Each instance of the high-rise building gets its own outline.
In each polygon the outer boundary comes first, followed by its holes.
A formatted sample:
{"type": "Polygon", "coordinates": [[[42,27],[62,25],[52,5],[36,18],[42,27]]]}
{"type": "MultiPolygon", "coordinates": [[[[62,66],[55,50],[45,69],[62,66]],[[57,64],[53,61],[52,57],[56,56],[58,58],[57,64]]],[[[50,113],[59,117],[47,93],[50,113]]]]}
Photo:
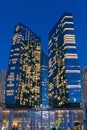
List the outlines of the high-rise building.
{"type": "Polygon", "coordinates": [[[50,32],[49,35],[48,53],[49,67],[49,106],[57,108],[58,107],[80,107],[80,103],[82,102],[81,81],[81,75],[79,62],[78,55],[76,51],[76,44],[74,30],[74,26],[73,15],[69,13],[65,13],[59,20],[50,32]]]}
{"type": "MultiPolygon", "coordinates": [[[[1,83],[1,72],[0,75],[0,95],[1,93],[1,88],[2,90],[1,83]]],[[[1,101],[0,102],[0,107],[1,105],[1,101]]],[[[0,99],[1,100],[1,96],[0,99]]]]}
{"type": "Polygon", "coordinates": [[[0,102],[1,106],[4,106],[5,102],[5,95],[6,83],[6,78],[7,70],[3,70],[1,71],[0,82],[0,102]]]}
{"type": "Polygon", "coordinates": [[[42,49],[41,54],[41,103],[42,107],[48,107],[48,57],[44,52],[42,49]]]}
{"type": "Polygon", "coordinates": [[[20,106],[33,108],[31,107],[39,107],[40,103],[40,73],[41,65],[40,67],[41,57],[41,53],[40,38],[24,25],[20,23],[21,24],[19,24],[15,26],[13,38],[12,45],[10,53],[9,63],[8,66],[6,86],[6,103],[7,107],[18,107],[20,106]]]}
{"type": "Polygon", "coordinates": [[[87,67],[84,67],[82,71],[82,86],[83,98],[83,107],[84,105],[84,108],[87,103],[87,67]]]}

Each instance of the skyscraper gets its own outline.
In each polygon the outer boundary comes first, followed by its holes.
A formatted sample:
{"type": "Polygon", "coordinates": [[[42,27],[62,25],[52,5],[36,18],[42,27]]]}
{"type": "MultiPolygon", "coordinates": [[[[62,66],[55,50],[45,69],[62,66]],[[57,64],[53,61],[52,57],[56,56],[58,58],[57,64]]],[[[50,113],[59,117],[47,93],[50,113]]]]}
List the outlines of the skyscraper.
{"type": "Polygon", "coordinates": [[[45,54],[43,50],[41,52],[41,101],[42,107],[47,107],[48,105],[48,56],[45,54]]]}
{"type": "Polygon", "coordinates": [[[22,106],[26,107],[26,106],[31,108],[34,107],[39,107],[40,103],[40,68],[41,53],[40,38],[24,25],[20,23],[21,24],[16,25],[14,31],[13,39],[12,44],[9,61],[7,73],[6,90],[6,105],[10,107],[13,106],[17,107],[22,106]]]}
{"type": "Polygon", "coordinates": [[[3,107],[5,103],[5,95],[6,83],[6,78],[7,70],[3,70],[1,71],[0,84],[0,103],[3,107]]]}
{"type": "Polygon", "coordinates": [[[87,67],[83,67],[85,68],[82,70],[82,84],[83,96],[83,102],[84,108],[87,103],[87,67]]]}
{"type": "Polygon", "coordinates": [[[74,30],[74,26],[73,15],[68,13],[65,13],[59,20],[50,32],[49,35],[48,53],[49,67],[49,106],[52,107],[80,107],[80,103],[82,102],[81,83],[81,77],[79,61],[77,52],[76,51],[76,46],[74,30]]]}

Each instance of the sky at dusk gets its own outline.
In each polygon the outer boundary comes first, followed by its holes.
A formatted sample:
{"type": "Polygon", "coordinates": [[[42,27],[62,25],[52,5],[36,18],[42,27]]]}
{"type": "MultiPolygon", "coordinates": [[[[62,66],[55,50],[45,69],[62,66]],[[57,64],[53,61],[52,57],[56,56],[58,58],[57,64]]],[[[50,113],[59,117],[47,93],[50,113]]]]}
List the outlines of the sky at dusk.
{"type": "Polygon", "coordinates": [[[20,22],[24,24],[28,27],[34,32],[41,38],[41,43],[46,53],[47,53],[48,43],[48,35],[50,31],[55,24],[59,19],[64,12],[69,12],[73,14],[74,18],[74,23],[76,39],[77,52],[79,57],[79,60],[81,68],[82,70],[86,65],[87,67],[87,0],[0,0],[0,70],[5,69],[6,69],[8,65],[8,61],[11,47],[12,43],[12,38],[14,30],[14,26],[20,22]]]}

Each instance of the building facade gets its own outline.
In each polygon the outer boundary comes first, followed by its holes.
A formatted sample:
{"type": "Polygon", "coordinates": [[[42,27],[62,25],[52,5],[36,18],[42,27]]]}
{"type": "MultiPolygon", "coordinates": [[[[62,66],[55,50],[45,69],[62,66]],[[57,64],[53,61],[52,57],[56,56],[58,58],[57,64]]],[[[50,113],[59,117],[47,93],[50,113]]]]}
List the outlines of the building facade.
{"type": "Polygon", "coordinates": [[[7,70],[3,70],[1,71],[0,82],[0,102],[1,106],[4,106],[5,102],[5,95],[6,83],[6,78],[7,70]]]}
{"type": "Polygon", "coordinates": [[[53,129],[58,129],[60,127],[61,129],[61,123],[64,123],[62,124],[63,126],[63,130],[71,129],[73,128],[75,130],[84,130],[83,125],[84,127],[84,121],[83,110],[81,109],[58,109],[56,110],[52,109],[52,110],[47,109],[41,110],[43,109],[33,110],[33,108],[30,112],[28,109],[14,109],[13,113],[10,109],[7,109],[2,111],[3,115],[2,127],[3,129],[8,128],[9,124],[10,121],[10,127],[12,126],[16,126],[18,129],[22,129],[24,125],[24,128],[25,126],[27,130],[31,129],[32,130],[38,130],[36,129],[40,130],[45,129],[43,130],[48,130],[48,128],[53,129]],[[10,120],[9,118],[11,115],[14,115],[14,117],[12,116],[10,120]],[[11,121],[11,120],[13,120],[13,124],[11,121]],[[78,128],[78,129],[76,128],[77,126],[78,128]]]}
{"type": "Polygon", "coordinates": [[[40,73],[41,65],[40,67],[41,53],[40,38],[24,25],[20,23],[21,24],[19,24],[15,26],[13,38],[12,45],[10,53],[9,63],[8,66],[6,86],[6,105],[10,107],[18,107],[20,106],[33,108],[31,107],[39,107],[40,103],[40,73]]]}
{"type": "Polygon", "coordinates": [[[82,85],[83,97],[83,106],[84,108],[87,103],[87,67],[85,67],[84,69],[83,67],[82,74],[82,85]]]}
{"type": "Polygon", "coordinates": [[[41,54],[41,106],[44,107],[48,107],[48,57],[44,52],[42,49],[41,54]]]}
{"type": "Polygon", "coordinates": [[[59,20],[50,32],[49,35],[48,53],[49,67],[49,106],[52,107],[80,107],[80,103],[82,102],[81,81],[81,77],[79,61],[77,52],[76,51],[76,44],[74,30],[74,26],[73,15],[68,13],[65,13],[59,20]]]}

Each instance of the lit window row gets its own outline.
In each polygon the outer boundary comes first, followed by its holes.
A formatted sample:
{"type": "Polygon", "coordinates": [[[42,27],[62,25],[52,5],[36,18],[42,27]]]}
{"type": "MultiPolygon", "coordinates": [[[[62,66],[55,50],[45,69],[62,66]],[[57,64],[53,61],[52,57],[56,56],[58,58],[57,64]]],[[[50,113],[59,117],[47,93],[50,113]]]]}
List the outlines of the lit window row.
{"type": "Polygon", "coordinates": [[[16,25],[16,30],[17,32],[20,28],[19,24],[17,27],[16,25]]]}
{"type": "Polygon", "coordinates": [[[49,72],[49,78],[53,73],[53,69],[50,69],[49,72]]]}
{"type": "Polygon", "coordinates": [[[54,62],[52,66],[53,68],[55,66],[56,62],[54,62]]]}
{"type": "Polygon", "coordinates": [[[64,42],[70,41],[75,42],[75,38],[73,37],[65,37],[64,40],[64,42]]]}
{"type": "Polygon", "coordinates": [[[52,38],[56,41],[58,40],[58,36],[52,38]]]}
{"type": "Polygon", "coordinates": [[[77,56],[77,54],[67,53],[66,52],[65,56],[77,56]]]}
{"type": "Polygon", "coordinates": [[[69,18],[73,18],[73,16],[64,16],[62,20],[60,21],[63,22],[65,20],[63,19],[69,18]]]}
{"type": "Polygon", "coordinates": [[[48,44],[50,45],[52,42],[51,38],[48,44]]]}
{"type": "Polygon", "coordinates": [[[80,70],[67,70],[64,72],[69,73],[80,73],[80,70]]]}
{"type": "Polygon", "coordinates": [[[7,93],[12,92],[14,92],[14,90],[7,90],[7,93]]]}
{"type": "Polygon", "coordinates": [[[50,59],[49,62],[49,68],[52,67],[52,59],[50,59]]]}
{"type": "Polygon", "coordinates": [[[36,50],[40,51],[40,46],[38,46],[37,45],[36,50]]]}
{"type": "Polygon", "coordinates": [[[54,46],[53,45],[52,41],[48,48],[49,49],[52,47],[50,46],[54,46]]]}
{"type": "Polygon", "coordinates": [[[64,35],[64,44],[67,43],[75,43],[75,36],[73,35],[71,35],[67,34],[69,35],[64,35]]]}
{"type": "Polygon", "coordinates": [[[65,34],[64,37],[64,39],[69,39],[74,38],[75,40],[75,35],[73,34],[65,34]]]}
{"type": "Polygon", "coordinates": [[[67,85],[66,88],[81,88],[81,87],[80,83],[79,85],[67,85]]]}
{"type": "Polygon", "coordinates": [[[77,54],[65,54],[64,57],[65,55],[65,59],[78,59],[78,58],[77,54]]]}
{"type": "Polygon", "coordinates": [[[13,59],[11,60],[13,61],[17,61],[19,59],[17,58],[13,59]]]}
{"type": "Polygon", "coordinates": [[[73,39],[66,39],[65,41],[64,39],[64,44],[75,44],[75,40],[73,39]]]}
{"type": "Polygon", "coordinates": [[[14,78],[7,78],[7,81],[14,81],[14,78]]]}
{"type": "Polygon", "coordinates": [[[54,86],[51,82],[49,85],[49,90],[52,90],[54,86]]]}
{"type": "Polygon", "coordinates": [[[64,28],[63,32],[64,31],[71,30],[74,30],[74,28],[64,28]]]}
{"type": "Polygon", "coordinates": [[[11,52],[15,51],[13,50],[15,49],[11,49],[11,52]]]}
{"type": "Polygon", "coordinates": [[[20,42],[20,39],[22,39],[22,35],[20,34],[15,34],[13,38],[13,45],[15,45],[15,44],[20,42]]]}
{"type": "Polygon", "coordinates": [[[64,49],[76,49],[76,46],[65,46],[64,49]]]}
{"type": "Polygon", "coordinates": [[[13,56],[19,56],[19,53],[14,53],[13,56]]]}
{"type": "Polygon", "coordinates": [[[69,67],[80,68],[79,64],[78,66],[74,65],[70,65],[71,66],[69,67]]]}
{"type": "Polygon", "coordinates": [[[13,39],[21,38],[22,36],[22,34],[20,34],[16,33],[16,35],[15,33],[13,39]]]}
{"type": "Polygon", "coordinates": [[[11,67],[11,70],[15,70],[15,67],[11,67]]]}
{"type": "Polygon", "coordinates": [[[9,77],[7,78],[14,78],[14,74],[9,73],[11,74],[7,76],[9,77]]]}
{"type": "Polygon", "coordinates": [[[12,59],[12,64],[16,64],[16,63],[18,60],[18,58],[14,59],[12,59]]]}
{"type": "Polygon", "coordinates": [[[15,94],[13,93],[7,93],[7,96],[13,96],[15,94]]]}
{"type": "Polygon", "coordinates": [[[72,22],[64,22],[63,24],[62,22],[62,27],[66,24],[75,24],[72,22]]]}
{"type": "Polygon", "coordinates": [[[15,85],[13,84],[7,84],[8,87],[13,87],[15,85]]]}
{"type": "Polygon", "coordinates": [[[20,49],[19,48],[15,48],[15,51],[19,51],[20,49]]]}

